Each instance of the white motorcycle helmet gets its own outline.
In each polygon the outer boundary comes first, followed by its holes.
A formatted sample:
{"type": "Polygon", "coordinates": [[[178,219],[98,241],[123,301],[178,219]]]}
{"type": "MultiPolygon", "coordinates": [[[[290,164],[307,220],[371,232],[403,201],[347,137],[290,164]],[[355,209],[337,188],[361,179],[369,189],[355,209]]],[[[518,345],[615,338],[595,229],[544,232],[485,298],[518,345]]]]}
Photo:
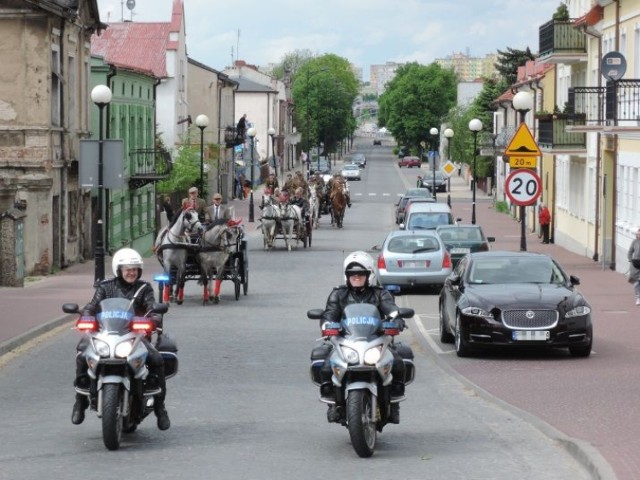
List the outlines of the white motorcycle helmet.
{"type": "Polygon", "coordinates": [[[363,251],[355,251],[348,255],[343,262],[343,267],[345,278],[345,282],[347,282],[347,272],[365,272],[367,275],[367,286],[374,286],[378,284],[374,266],[373,258],[367,253],[363,251]]]}
{"type": "Polygon", "coordinates": [[[115,276],[121,278],[122,276],[121,271],[121,267],[137,267],[139,272],[137,278],[141,278],[143,267],[143,260],[139,253],[133,249],[129,248],[122,248],[115,253],[112,260],[112,271],[115,276]]]}

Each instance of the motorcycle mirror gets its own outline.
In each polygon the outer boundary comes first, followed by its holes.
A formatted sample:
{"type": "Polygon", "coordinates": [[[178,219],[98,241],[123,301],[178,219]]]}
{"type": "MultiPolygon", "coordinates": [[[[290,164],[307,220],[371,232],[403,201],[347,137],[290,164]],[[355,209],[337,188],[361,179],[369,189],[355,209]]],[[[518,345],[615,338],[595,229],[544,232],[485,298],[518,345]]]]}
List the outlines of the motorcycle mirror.
{"type": "Polygon", "coordinates": [[[74,303],[64,303],[62,307],[63,312],[71,314],[79,313],[79,308],[78,304],[74,303]]]}
{"type": "Polygon", "coordinates": [[[415,314],[415,313],[414,309],[401,307],[400,309],[399,307],[399,314],[398,316],[402,318],[412,318],[415,314]]]}
{"type": "Polygon", "coordinates": [[[324,311],[323,309],[312,309],[307,312],[307,316],[309,319],[316,320],[320,320],[324,311]]]}
{"type": "Polygon", "coordinates": [[[154,303],[152,311],[153,313],[162,314],[167,313],[169,309],[169,304],[167,303],[154,303]]]}

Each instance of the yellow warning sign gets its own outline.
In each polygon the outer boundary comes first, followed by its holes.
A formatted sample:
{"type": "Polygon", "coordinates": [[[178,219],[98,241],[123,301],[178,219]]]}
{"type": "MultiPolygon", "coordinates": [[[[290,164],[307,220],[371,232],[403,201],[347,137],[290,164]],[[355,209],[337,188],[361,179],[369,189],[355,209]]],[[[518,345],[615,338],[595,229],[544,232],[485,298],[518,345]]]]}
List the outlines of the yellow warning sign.
{"type": "Polygon", "coordinates": [[[521,123],[517,131],[505,151],[505,155],[514,157],[533,156],[540,156],[542,154],[531,132],[525,123],[521,123]]]}

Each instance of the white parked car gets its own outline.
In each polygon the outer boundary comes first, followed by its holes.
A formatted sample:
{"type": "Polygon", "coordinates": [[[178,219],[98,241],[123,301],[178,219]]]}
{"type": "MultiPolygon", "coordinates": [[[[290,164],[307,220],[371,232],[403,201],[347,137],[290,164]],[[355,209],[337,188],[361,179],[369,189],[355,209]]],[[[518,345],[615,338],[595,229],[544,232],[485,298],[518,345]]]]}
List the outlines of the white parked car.
{"type": "Polygon", "coordinates": [[[345,164],[341,172],[342,176],[349,180],[361,180],[360,167],[356,164],[345,164]]]}

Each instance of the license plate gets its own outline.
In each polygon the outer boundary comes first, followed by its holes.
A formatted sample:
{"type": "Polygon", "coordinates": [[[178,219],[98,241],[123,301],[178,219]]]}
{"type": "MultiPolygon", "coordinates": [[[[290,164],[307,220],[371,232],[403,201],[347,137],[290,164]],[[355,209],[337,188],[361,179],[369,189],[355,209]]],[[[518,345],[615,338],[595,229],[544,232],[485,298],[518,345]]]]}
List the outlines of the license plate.
{"type": "Polygon", "coordinates": [[[460,247],[456,248],[452,248],[451,253],[454,254],[465,254],[470,253],[470,248],[463,248],[460,247]]]}
{"type": "Polygon", "coordinates": [[[550,331],[528,330],[525,331],[513,331],[512,336],[513,340],[518,341],[544,341],[549,340],[550,336],[550,331]]]}
{"type": "Polygon", "coordinates": [[[403,268],[426,268],[430,266],[430,260],[426,260],[428,261],[405,261],[401,263],[400,267],[403,268]]]}

